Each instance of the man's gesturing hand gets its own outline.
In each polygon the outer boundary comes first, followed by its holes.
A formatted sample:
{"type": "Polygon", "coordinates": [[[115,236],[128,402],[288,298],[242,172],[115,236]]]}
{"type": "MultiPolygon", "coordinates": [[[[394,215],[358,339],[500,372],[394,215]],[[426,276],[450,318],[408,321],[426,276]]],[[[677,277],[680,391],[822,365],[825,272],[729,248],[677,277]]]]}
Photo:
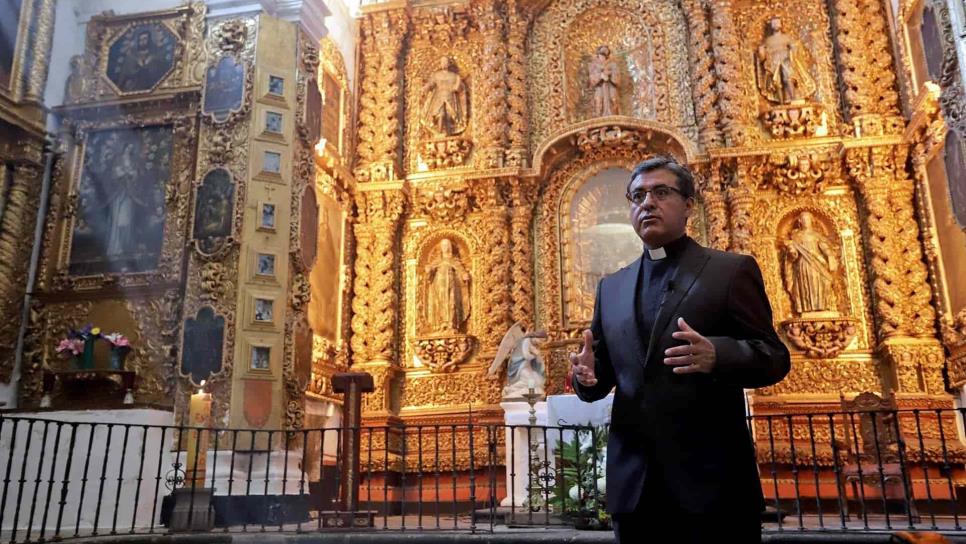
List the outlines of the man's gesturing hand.
{"type": "Polygon", "coordinates": [[[592,344],[593,340],[592,332],[588,329],[583,330],[583,338],[584,342],[581,351],[575,354],[571,353],[569,356],[572,367],[573,374],[581,385],[590,387],[597,384],[597,380],[595,374],[595,363],[592,344]]]}
{"type": "Polygon", "coordinates": [[[714,345],[706,338],[698,333],[685,322],[683,318],[679,317],[677,322],[679,330],[671,335],[674,339],[687,341],[689,345],[677,346],[665,350],[664,364],[674,367],[673,372],[677,374],[702,373],[710,373],[714,368],[716,361],[716,351],[714,345]]]}

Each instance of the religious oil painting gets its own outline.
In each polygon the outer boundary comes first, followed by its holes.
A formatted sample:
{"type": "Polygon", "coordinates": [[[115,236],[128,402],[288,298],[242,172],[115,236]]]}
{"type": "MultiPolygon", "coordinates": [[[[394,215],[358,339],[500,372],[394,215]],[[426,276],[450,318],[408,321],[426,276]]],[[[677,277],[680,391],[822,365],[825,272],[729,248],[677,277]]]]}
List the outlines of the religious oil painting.
{"type": "Polygon", "coordinates": [[[251,346],[251,352],[250,369],[255,370],[270,370],[270,354],[271,348],[267,346],[251,346]]]}
{"type": "Polygon", "coordinates": [[[0,0],[0,87],[9,87],[12,74],[18,36],[22,0],[0,0]]]}
{"type": "Polygon", "coordinates": [[[281,113],[269,111],[270,112],[266,112],[264,131],[275,134],[280,134],[283,132],[282,125],[283,118],[281,113]]]}
{"type": "Polygon", "coordinates": [[[215,238],[223,238],[231,235],[233,213],[234,185],[230,174],[225,168],[216,168],[208,173],[197,191],[197,203],[195,212],[193,237],[197,240],[209,240],[215,238]]]}
{"type": "Polygon", "coordinates": [[[261,323],[272,323],[274,314],[273,309],[273,300],[262,298],[254,298],[254,321],[261,323]]]}
{"type": "Polygon", "coordinates": [[[344,214],[337,201],[326,195],[321,195],[318,199],[318,223],[317,244],[318,250],[310,276],[312,303],[309,310],[312,327],[317,333],[333,342],[337,340],[341,305],[343,245],[344,227],[344,214]]]}
{"type": "MultiPolygon", "coordinates": [[[[307,80],[306,87],[305,124],[310,144],[314,146],[320,140],[322,132],[323,99],[317,81],[315,78],[307,80]]],[[[334,145],[339,142],[333,142],[334,145]]]]}
{"type": "Polygon", "coordinates": [[[571,275],[566,294],[568,320],[573,323],[589,321],[592,316],[596,286],[601,278],[622,268],[641,255],[642,243],[630,224],[628,217],[628,205],[624,195],[630,172],[621,168],[609,168],[588,179],[574,194],[569,209],[560,213],[569,213],[569,221],[562,221],[570,231],[563,233],[569,262],[563,273],[571,275]]]}
{"type": "Polygon", "coordinates": [[[274,230],[276,225],[276,205],[272,203],[264,203],[261,205],[260,220],[260,229],[274,230]]]}
{"type": "Polygon", "coordinates": [[[328,142],[341,152],[340,143],[340,135],[342,131],[342,90],[336,79],[326,72],[322,77],[323,86],[324,104],[322,112],[321,129],[321,136],[325,138],[328,142]]]}
{"type": "Polygon", "coordinates": [[[244,97],[244,91],[245,69],[244,64],[232,56],[223,56],[215,65],[208,68],[205,79],[203,105],[203,112],[213,117],[216,122],[224,122],[232,112],[241,109],[244,97]]]}
{"type": "Polygon", "coordinates": [[[281,157],[280,153],[271,151],[265,151],[263,157],[263,164],[262,169],[264,172],[275,173],[281,173],[281,157]]]}
{"type": "Polygon", "coordinates": [[[966,228],[966,149],[964,149],[964,142],[955,130],[949,130],[947,135],[944,158],[948,180],[950,199],[954,217],[961,228],[966,228]]]}
{"type": "Polygon", "coordinates": [[[136,273],[156,269],[161,251],[164,234],[165,210],[165,188],[170,179],[173,142],[172,128],[168,125],[106,130],[92,133],[86,142],[81,177],[78,189],[78,209],[73,227],[69,270],[72,275],[89,275],[107,273],[136,273]]]}
{"type": "Polygon", "coordinates": [[[211,307],[201,307],[195,318],[186,319],[184,325],[183,342],[181,356],[181,373],[190,376],[195,385],[221,371],[225,322],[224,317],[216,315],[211,307]]]}
{"type": "Polygon", "coordinates": [[[284,78],[274,75],[270,75],[268,85],[268,92],[271,94],[281,96],[284,92],[284,78]]]}
{"type": "Polygon", "coordinates": [[[275,276],[275,255],[264,253],[258,253],[256,257],[256,275],[270,277],[275,276]]]}
{"type": "Polygon", "coordinates": [[[315,187],[311,185],[304,188],[301,202],[299,239],[300,241],[300,256],[303,266],[306,270],[311,269],[315,261],[318,248],[318,232],[320,227],[318,220],[319,215],[317,198],[315,192],[315,187]]]}
{"type": "Polygon", "coordinates": [[[146,23],[130,27],[114,41],[109,50],[106,72],[107,77],[122,93],[149,91],[159,84],[174,66],[177,40],[174,34],[161,23],[146,23]]]}

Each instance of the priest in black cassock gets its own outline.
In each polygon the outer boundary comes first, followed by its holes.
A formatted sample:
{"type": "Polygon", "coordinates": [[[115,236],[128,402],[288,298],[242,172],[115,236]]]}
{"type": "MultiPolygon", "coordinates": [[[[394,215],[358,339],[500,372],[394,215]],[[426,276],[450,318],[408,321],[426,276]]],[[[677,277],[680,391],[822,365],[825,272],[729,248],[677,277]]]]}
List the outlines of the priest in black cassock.
{"type": "Polygon", "coordinates": [[[645,245],[641,258],[599,282],[591,328],[583,332],[583,350],[571,356],[576,394],[587,403],[602,399],[616,386],[607,451],[607,510],[612,514],[617,542],[636,542],[659,535],[670,535],[674,543],[702,543],[722,541],[760,542],[764,501],[745,412],[744,389],[774,385],[790,371],[790,354],[775,332],[760,269],[753,257],[704,248],[685,234],[686,223],[694,208],[695,190],[692,172],[671,157],[659,156],[644,161],[634,169],[627,190],[631,223],[645,245]]]}

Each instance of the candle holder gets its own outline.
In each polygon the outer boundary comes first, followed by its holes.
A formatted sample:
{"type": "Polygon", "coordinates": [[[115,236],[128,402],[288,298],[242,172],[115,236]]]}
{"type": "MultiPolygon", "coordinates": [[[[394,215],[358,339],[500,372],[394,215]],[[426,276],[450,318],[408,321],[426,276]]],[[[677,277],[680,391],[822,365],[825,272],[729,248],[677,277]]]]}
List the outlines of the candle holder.
{"type": "MultiPolygon", "coordinates": [[[[528,492],[525,507],[533,512],[537,512],[544,508],[549,510],[548,497],[555,478],[553,468],[547,459],[542,459],[539,450],[540,441],[537,435],[537,423],[536,404],[542,395],[535,392],[535,388],[531,385],[528,390],[523,396],[529,405],[529,449],[528,492]]],[[[544,428],[544,441],[546,441],[546,428],[544,428]]]]}

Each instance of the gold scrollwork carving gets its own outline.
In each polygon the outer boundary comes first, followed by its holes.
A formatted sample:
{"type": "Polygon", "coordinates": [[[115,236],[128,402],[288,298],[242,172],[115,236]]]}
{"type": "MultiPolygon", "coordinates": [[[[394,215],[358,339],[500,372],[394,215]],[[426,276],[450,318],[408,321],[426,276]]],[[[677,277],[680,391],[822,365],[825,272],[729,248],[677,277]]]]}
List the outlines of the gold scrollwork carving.
{"type": "Polygon", "coordinates": [[[465,361],[470,354],[474,346],[474,339],[466,335],[458,334],[453,336],[417,338],[415,342],[415,353],[423,363],[435,372],[447,373],[455,371],[461,363],[465,361]]]}
{"type": "Polygon", "coordinates": [[[789,320],[782,323],[782,328],[786,337],[794,347],[805,352],[806,357],[822,359],[832,359],[838,356],[849,344],[855,336],[856,332],[855,320],[847,318],[802,318],[789,320]]]}

